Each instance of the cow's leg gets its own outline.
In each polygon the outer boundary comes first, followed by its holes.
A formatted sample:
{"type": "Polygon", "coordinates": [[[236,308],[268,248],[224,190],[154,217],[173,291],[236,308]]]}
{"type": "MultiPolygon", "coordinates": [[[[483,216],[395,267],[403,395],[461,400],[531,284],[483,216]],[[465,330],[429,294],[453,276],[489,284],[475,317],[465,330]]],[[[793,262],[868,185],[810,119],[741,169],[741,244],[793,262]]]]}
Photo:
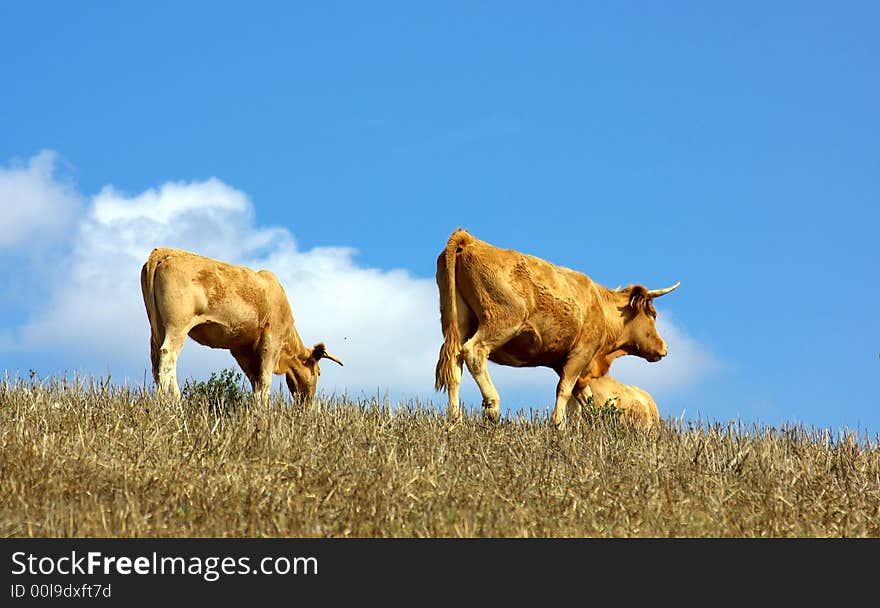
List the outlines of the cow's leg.
{"type": "Polygon", "coordinates": [[[477,383],[483,398],[482,405],[484,409],[484,415],[491,421],[497,423],[500,417],[500,396],[490,378],[487,367],[488,358],[495,348],[505,343],[516,334],[517,328],[502,330],[496,327],[481,326],[473,336],[462,345],[462,354],[469,371],[477,383]]]}
{"type": "Polygon", "coordinates": [[[230,351],[251,384],[252,392],[256,392],[256,384],[259,372],[259,364],[255,354],[251,348],[237,348],[230,351]]]}
{"type": "Polygon", "coordinates": [[[256,369],[254,388],[254,396],[261,403],[265,405],[269,403],[273,372],[280,353],[280,345],[276,344],[270,329],[268,325],[263,329],[263,333],[255,355],[256,369]]]}
{"type": "Polygon", "coordinates": [[[589,385],[589,381],[591,380],[591,376],[587,376],[581,375],[577,380],[573,389],[571,398],[568,403],[567,410],[568,417],[578,411],[585,411],[588,405],[588,400],[592,395],[592,391],[589,385]]]}
{"type": "Polygon", "coordinates": [[[271,390],[272,378],[272,370],[271,369],[261,371],[255,384],[253,395],[254,399],[261,404],[266,405],[269,403],[271,390]]]}
{"type": "Polygon", "coordinates": [[[475,353],[470,353],[465,355],[465,361],[471,374],[477,383],[482,396],[482,405],[484,409],[484,414],[491,422],[498,422],[500,415],[500,396],[490,378],[487,367],[488,355],[479,350],[475,353]]]}
{"type": "MultiPolygon", "coordinates": [[[[573,392],[580,375],[590,359],[589,357],[581,354],[572,354],[559,371],[560,378],[557,388],[555,405],[551,416],[551,420],[556,427],[560,429],[564,429],[566,424],[566,410],[569,403],[573,398],[573,392]]],[[[574,400],[579,402],[578,396],[574,396],[574,400]]],[[[582,390],[579,395],[584,395],[582,390]]]]}
{"type": "Polygon", "coordinates": [[[158,353],[158,383],[160,392],[171,395],[178,399],[180,398],[180,392],[176,376],[176,369],[178,358],[187,337],[188,329],[181,332],[173,331],[169,328],[166,328],[166,334],[158,353]]]}
{"type": "Polygon", "coordinates": [[[574,388],[571,393],[572,397],[572,401],[583,409],[587,408],[587,400],[593,396],[593,392],[590,388],[590,380],[592,380],[592,376],[587,376],[581,375],[574,384],[574,388]]]}
{"type": "Polygon", "coordinates": [[[448,396],[447,417],[450,422],[454,424],[460,421],[462,416],[461,411],[459,394],[462,375],[462,370],[463,362],[461,356],[452,365],[453,375],[453,382],[447,386],[448,396]]]}

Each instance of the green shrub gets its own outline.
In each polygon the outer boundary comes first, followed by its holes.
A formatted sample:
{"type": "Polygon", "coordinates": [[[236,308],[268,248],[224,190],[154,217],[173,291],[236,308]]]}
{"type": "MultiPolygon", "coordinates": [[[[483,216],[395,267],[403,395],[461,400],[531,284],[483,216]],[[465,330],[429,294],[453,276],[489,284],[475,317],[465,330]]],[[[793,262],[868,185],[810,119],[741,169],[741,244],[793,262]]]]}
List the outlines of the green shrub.
{"type": "Polygon", "coordinates": [[[587,398],[587,406],[582,412],[586,419],[592,421],[618,421],[620,417],[620,412],[617,407],[614,399],[608,399],[603,405],[596,405],[593,396],[587,398]]]}
{"type": "Polygon", "coordinates": [[[186,380],[182,392],[182,397],[188,401],[195,402],[203,400],[213,407],[223,409],[235,408],[244,404],[248,396],[247,390],[244,385],[244,380],[241,373],[231,368],[226,368],[218,373],[213,371],[207,381],[186,380]]]}

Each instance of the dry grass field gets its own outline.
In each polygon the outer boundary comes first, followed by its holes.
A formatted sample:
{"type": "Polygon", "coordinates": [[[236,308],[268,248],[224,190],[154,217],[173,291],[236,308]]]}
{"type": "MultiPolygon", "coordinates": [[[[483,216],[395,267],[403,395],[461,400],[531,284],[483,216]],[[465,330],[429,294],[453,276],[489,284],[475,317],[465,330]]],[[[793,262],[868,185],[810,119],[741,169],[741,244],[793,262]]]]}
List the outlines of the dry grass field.
{"type": "Polygon", "coordinates": [[[543,415],[513,417],[492,428],[472,412],[458,427],[448,430],[441,410],[325,400],[309,410],[287,405],[279,394],[269,407],[249,406],[219,410],[203,398],[172,404],[143,389],[65,381],[0,383],[0,529],[2,537],[851,537],[880,537],[880,453],[876,439],[803,428],[745,428],[736,424],[699,424],[664,420],[660,429],[645,432],[603,412],[577,419],[565,432],[554,431],[543,415]]]}

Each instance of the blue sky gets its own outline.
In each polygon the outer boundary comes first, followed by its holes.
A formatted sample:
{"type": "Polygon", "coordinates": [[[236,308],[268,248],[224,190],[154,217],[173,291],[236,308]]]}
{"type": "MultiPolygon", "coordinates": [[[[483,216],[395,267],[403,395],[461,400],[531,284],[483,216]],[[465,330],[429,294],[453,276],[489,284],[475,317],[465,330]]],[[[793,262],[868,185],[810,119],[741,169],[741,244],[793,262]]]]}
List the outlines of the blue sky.
{"type": "MultiPolygon", "coordinates": [[[[28,2],[0,6],[0,201],[7,223],[0,227],[0,368],[15,373],[80,371],[141,379],[147,364],[146,320],[135,283],[128,283],[152,245],[180,246],[273,269],[285,280],[300,332],[308,343],[323,339],[347,367],[323,370],[325,389],[445,401],[430,388],[440,338],[433,275],[436,256],[451,231],[461,225],[480,238],[577,269],[608,286],[637,282],[660,288],[681,279],[683,287],[658,302],[671,353],[657,365],[621,359],[610,373],[652,391],[664,416],[816,425],[880,433],[880,338],[877,236],[880,216],[880,39],[875,35],[880,11],[875,3],[741,2],[732,7],[694,2],[644,3],[410,3],[90,3],[28,2]]],[[[505,408],[550,405],[556,378],[547,372],[491,368],[505,408]]],[[[229,359],[189,342],[181,374],[203,375],[229,359]]],[[[465,375],[466,401],[478,402],[473,382],[465,375]]]]}

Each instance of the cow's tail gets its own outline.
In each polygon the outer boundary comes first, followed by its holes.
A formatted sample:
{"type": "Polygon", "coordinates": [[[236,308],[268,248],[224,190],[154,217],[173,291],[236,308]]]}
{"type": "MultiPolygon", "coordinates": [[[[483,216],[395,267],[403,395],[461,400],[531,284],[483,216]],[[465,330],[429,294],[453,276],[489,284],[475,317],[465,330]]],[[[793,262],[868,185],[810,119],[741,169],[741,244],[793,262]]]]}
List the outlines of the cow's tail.
{"type": "Polygon", "coordinates": [[[439,257],[436,277],[439,291],[441,324],[444,340],[441,347],[435,373],[435,390],[448,390],[449,386],[456,382],[454,367],[459,364],[461,345],[461,337],[459,329],[456,290],[456,262],[457,254],[463,244],[474,239],[468,233],[459,228],[450,237],[444,252],[439,257]]]}
{"type": "Polygon", "coordinates": [[[151,364],[154,381],[158,384],[159,362],[159,353],[164,337],[162,329],[163,325],[159,316],[155,295],[154,285],[156,269],[161,260],[158,250],[154,249],[142,267],[140,275],[142,294],[150,326],[150,342],[151,364]]]}

